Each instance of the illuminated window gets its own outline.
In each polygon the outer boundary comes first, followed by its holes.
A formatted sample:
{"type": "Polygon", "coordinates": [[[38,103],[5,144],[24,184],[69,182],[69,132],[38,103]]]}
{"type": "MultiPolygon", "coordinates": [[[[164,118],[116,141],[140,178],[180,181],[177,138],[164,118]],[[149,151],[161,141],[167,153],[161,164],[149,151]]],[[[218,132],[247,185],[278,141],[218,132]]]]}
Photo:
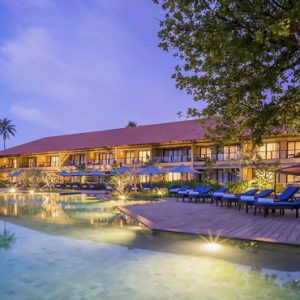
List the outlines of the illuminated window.
{"type": "Polygon", "coordinates": [[[17,159],[15,158],[13,159],[12,160],[12,166],[15,170],[17,167],[17,159]]]}
{"type": "Polygon", "coordinates": [[[297,142],[288,142],[288,153],[287,157],[290,158],[296,157],[300,157],[300,141],[295,141],[297,142]]]}
{"type": "Polygon", "coordinates": [[[75,165],[77,166],[86,164],[85,163],[85,154],[78,154],[74,155],[70,155],[70,165],[75,165]]]}
{"type": "Polygon", "coordinates": [[[300,176],[288,175],[287,176],[287,183],[299,183],[300,181],[300,176]]]}
{"type": "Polygon", "coordinates": [[[50,161],[51,168],[52,167],[58,167],[59,165],[59,156],[51,156],[50,161]]]}
{"type": "Polygon", "coordinates": [[[237,154],[240,150],[240,146],[238,145],[231,145],[229,146],[224,146],[223,148],[219,147],[218,148],[218,152],[217,159],[220,160],[227,160],[238,159],[238,155],[237,154]]]}
{"type": "Polygon", "coordinates": [[[36,167],[36,158],[28,158],[28,167],[31,168],[36,167]]]}
{"type": "Polygon", "coordinates": [[[143,151],[139,151],[139,161],[141,162],[145,162],[149,161],[150,157],[150,150],[147,150],[143,151]]]}
{"type": "Polygon", "coordinates": [[[203,158],[211,158],[211,156],[212,152],[211,147],[201,147],[200,150],[200,157],[203,158]]]}
{"type": "Polygon", "coordinates": [[[132,164],[134,162],[135,152],[133,151],[126,151],[125,154],[125,163],[128,164],[132,164]]]}
{"type": "Polygon", "coordinates": [[[266,143],[259,147],[258,153],[259,155],[262,159],[278,159],[279,157],[279,143],[266,143]]]}
{"type": "Polygon", "coordinates": [[[181,173],[168,173],[167,176],[167,181],[174,181],[181,180],[181,173]]]}

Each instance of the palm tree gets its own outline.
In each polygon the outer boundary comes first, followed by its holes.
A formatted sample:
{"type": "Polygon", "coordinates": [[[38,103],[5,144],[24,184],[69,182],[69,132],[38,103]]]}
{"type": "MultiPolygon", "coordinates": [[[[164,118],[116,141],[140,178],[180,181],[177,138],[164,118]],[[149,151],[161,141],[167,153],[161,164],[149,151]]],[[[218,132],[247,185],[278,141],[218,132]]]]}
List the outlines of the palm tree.
{"type": "Polygon", "coordinates": [[[16,126],[12,124],[12,121],[7,118],[3,118],[5,119],[0,119],[0,135],[4,136],[3,137],[4,147],[5,150],[6,148],[6,140],[10,138],[10,136],[15,136],[16,130],[16,126]]]}
{"type": "Polygon", "coordinates": [[[126,128],[137,127],[137,123],[134,121],[129,121],[126,127],[126,128]]]}

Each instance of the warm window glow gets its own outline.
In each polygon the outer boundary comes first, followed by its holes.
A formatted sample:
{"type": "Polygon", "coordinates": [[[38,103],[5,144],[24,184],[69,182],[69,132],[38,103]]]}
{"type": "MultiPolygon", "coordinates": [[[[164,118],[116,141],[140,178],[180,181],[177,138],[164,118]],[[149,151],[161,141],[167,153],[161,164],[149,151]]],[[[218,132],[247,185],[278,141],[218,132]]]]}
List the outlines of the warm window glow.
{"type": "Polygon", "coordinates": [[[261,158],[264,159],[278,159],[279,157],[279,143],[266,143],[259,147],[258,153],[261,158]]]}
{"type": "Polygon", "coordinates": [[[145,150],[147,151],[139,151],[139,161],[142,162],[147,162],[150,158],[150,150],[145,150]]]}

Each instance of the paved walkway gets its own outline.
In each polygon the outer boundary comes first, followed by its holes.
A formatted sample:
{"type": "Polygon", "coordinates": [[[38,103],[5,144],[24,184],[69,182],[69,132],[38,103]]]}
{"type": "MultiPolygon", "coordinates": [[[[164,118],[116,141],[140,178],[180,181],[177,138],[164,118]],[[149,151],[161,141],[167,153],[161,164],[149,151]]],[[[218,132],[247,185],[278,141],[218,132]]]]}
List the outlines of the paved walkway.
{"type": "Polygon", "coordinates": [[[140,205],[135,205],[119,208],[129,215],[150,228],[156,230],[169,231],[183,233],[189,233],[203,235],[215,235],[219,234],[221,237],[278,243],[300,245],[300,218],[296,220],[295,212],[286,211],[284,216],[279,216],[278,210],[275,216],[271,214],[266,218],[261,215],[254,215],[252,209],[250,209],[248,215],[243,208],[240,212],[234,207],[229,209],[224,207],[201,203],[178,202],[174,199],[166,199],[165,201],[140,205]]]}

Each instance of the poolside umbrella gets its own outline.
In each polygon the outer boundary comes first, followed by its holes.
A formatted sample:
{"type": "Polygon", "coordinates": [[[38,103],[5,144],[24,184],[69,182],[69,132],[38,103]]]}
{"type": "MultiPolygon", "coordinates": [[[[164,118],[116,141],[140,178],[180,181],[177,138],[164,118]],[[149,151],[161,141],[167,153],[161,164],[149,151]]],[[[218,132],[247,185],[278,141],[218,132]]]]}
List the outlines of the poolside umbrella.
{"type": "Polygon", "coordinates": [[[9,175],[12,177],[17,177],[21,176],[21,172],[15,172],[9,175]]]}
{"type": "Polygon", "coordinates": [[[130,172],[130,171],[133,169],[127,166],[122,166],[124,167],[121,167],[111,172],[113,175],[116,174],[122,174],[130,172]]]}
{"type": "Polygon", "coordinates": [[[87,174],[87,176],[109,176],[109,174],[104,173],[99,170],[93,170],[93,171],[87,174]]]}
{"type": "Polygon", "coordinates": [[[69,176],[70,176],[70,173],[66,171],[61,171],[63,172],[59,173],[59,175],[64,177],[69,176]]]}
{"type": "Polygon", "coordinates": [[[83,176],[87,176],[89,174],[84,171],[80,170],[69,174],[69,176],[79,176],[79,177],[83,176]]]}
{"type": "Polygon", "coordinates": [[[141,169],[138,173],[140,175],[156,175],[165,174],[166,172],[162,170],[155,166],[148,166],[146,167],[141,169]]]}
{"type": "Polygon", "coordinates": [[[193,174],[197,174],[201,173],[199,172],[196,170],[195,170],[188,166],[184,165],[179,165],[181,166],[178,166],[171,168],[167,170],[166,171],[170,173],[180,173],[193,174]]]}

